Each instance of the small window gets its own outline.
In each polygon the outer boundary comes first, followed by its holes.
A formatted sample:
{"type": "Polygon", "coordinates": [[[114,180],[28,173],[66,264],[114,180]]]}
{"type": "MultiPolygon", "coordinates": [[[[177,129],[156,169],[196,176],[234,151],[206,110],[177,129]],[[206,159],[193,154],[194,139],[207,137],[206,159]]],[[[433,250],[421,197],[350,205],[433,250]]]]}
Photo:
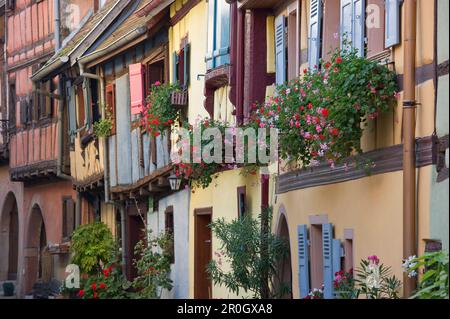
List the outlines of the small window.
{"type": "Polygon", "coordinates": [[[72,198],[70,197],[66,197],[68,198],[63,198],[62,208],[63,216],[63,228],[62,226],[63,232],[63,239],[70,239],[74,230],[75,230],[76,224],[75,226],[76,215],[75,204],[72,198]]]}
{"type": "Polygon", "coordinates": [[[168,206],[165,212],[165,227],[166,233],[171,234],[172,238],[172,243],[171,241],[169,248],[168,246],[168,251],[170,258],[170,262],[172,265],[175,261],[174,246],[175,237],[174,228],[174,219],[173,206],[168,206]]]}
{"type": "Polygon", "coordinates": [[[344,263],[343,268],[345,271],[349,271],[349,270],[354,268],[353,247],[353,229],[345,229],[344,232],[344,242],[343,246],[344,250],[344,263]]]}
{"type": "Polygon", "coordinates": [[[222,66],[230,63],[230,6],[225,0],[208,0],[208,52],[206,57],[207,67],[208,70],[222,66]]]}
{"type": "Polygon", "coordinates": [[[313,289],[315,288],[320,289],[324,283],[323,264],[323,243],[322,234],[323,236],[322,224],[315,224],[311,225],[310,232],[310,262],[311,278],[310,276],[311,283],[310,287],[313,289]]]}
{"type": "Polygon", "coordinates": [[[246,186],[242,186],[237,188],[237,193],[238,211],[238,215],[239,217],[243,217],[247,212],[246,193],[246,186]]]}

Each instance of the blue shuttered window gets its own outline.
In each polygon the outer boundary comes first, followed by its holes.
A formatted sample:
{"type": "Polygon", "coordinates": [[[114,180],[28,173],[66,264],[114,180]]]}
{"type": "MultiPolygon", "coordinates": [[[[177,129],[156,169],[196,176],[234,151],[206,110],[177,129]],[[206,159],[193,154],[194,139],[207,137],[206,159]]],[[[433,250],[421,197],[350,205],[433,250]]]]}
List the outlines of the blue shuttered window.
{"type": "Polygon", "coordinates": [[[385,0],[385,43],[386,49],[396,45],[400,43],[400,0],[385,0]]]}
{"type": "Polygon", "coordinates": [[[340,271],[342,267],[341,266],[341,258],[343,255],[343,250],[341,245],[341,241],[338,239],[333,239],[332,244],[332,253],[333,273],[333,278],[334,280],[334,275],[335,273],[340,271]]]}
{"type": "Polygon", "coordinates": [[[207,70],[231,63],[230,62],[230,5],[223,0],[208,0],[208,52],[206,56],[207,70]]]}
{"type": "Polygon", "coordinates": [[[343,45],[344,39],[351,43],[352,47],[357,49],[360,57],[365,55],[365,22],[366,0],[341,0],[341,13],[340,17],[341,21],[340,26],[341,48],[345,47],[343,45]]]}
{"type": "Polygon", "coordinates": [[[285,22],[285,18],[282,14],[281,16],[277,17],[275,21],[275,39],[276,61],[276,85],[282,85],[286,80],[286,50],[285,52],[286,45],[285,22]]]}
{"type": "Polygon", "coordinates": [[[76,104],[75,100],[76,98],[75,87],[70,87],[67,89],[68,93],[68,97],[69,103],[68,107],[69,121],[69,129],[68,127],[69,132],[68,132],[71,146],[75,141],[75,137],[77,128],[76,127],[76,104]]]}
{"type": "Polygon", "coordinates": [[[310,291],[309,282],[310,281],[309,276],[309,257],[308,236],[307,225],[298,225],[297,229],[298,241],[298,277],[300,294],[300,298],[304,298],[308,295],[310,291]]]}
{"type": "Polygon", "coordinates": [[[332,260],[333,250],[332,248],[333,244],[333,224],[322,224],[322,234],[323,256],[323,261],[324,293],[324,299],[333,299],[333,281],[334,277],[333,268],[333,258],[332,260]]]}
{"type": "Polygon", "coordinates": [[[310,0],[310,20],[308,40],[309,40],[308,49],[308,54],[309,68],[313,69],[314,67],[319,65],[320,54],[321,50],[321,38],[322,6],[322,0],[310,0]]]}

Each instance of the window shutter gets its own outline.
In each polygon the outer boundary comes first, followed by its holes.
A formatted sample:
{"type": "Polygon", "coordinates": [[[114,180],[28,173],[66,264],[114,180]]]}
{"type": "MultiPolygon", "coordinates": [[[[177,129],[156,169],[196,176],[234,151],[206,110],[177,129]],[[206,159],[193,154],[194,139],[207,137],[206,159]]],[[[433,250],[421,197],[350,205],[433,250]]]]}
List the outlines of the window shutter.
{"type": "Polygon", "coordinates": [[[190,45],[191,44],[187,43],[184,48],[184,87],[187,88],[188,88],[190,79],[190,45]]]}
{"type": "Polygon", "coordinates": [[[71,197],[70,199],[67,199],[66,206],[66,224],[67,234],[66,236],[70,237],[75,228],[75,204],[71,197]]]}
{"type": "Polygon", "coordinates": [[[310,14],[309,37],[308,54],[309,68],[312,69],[317,65],[318,67],[320,57],[321,39],[321,29],[322,7],[322,0],[310,0],[310,14]]]}
{"type": "Polygon", "coordinates": [[[230,63],[230,14],[231,8],[229,4],[225,1],[216,1],[216,12],[217,18],[218,28],[216,28],[216,36],[215,34],[216,43],[214,53],[215,63],[215,67],[225,65],[230,63]]]}
{"type": "Polygon", "coordinates": [[[340,271],[341,269],[341,262],[342,252],[341,241],[338,239],[333,239],[332,244],[332,254],[333,270],[332,272],[333,278],[334,281],[334,275],[335,273],[340,271]]]}
{"type": "Polygon", "coordinates": [[[173,70],[172,68],[173,75],[172,73],[173,79],[172,78],[173,82],[175,85],[178,81],[178,76],[177,78],[178,70],[178,56],[176,52],[174,52],[173,55],[173,70]]]}
{"type": "Polygon", "coordinates": [[[396,45],[400,43],[400,0],[385,0],[385,43],[386,49],[396,45]]]}
{"type": "Polygon", "coordinates": [[[286,44],[285,29],[285,18],[282,14],[281,16],[277,17],[275,21],[275,29],[276,63],[276,85],[282,85],[286,80],[286,61],[285,48],[286,44]]]}
{"type": "Polygon", "coordinates": [[[140,62],[135,64],[130,64],[129,67],[130,89],[131,115],[140,114],[143,110],[145,104],[144,91],[144,67],[140,62]]]}
{"type": "Polygon", "coordinates": [[[106,99],[107,109],[110,114],[112,121],[111,135],[117,134],[116,133],[116,116],[115,95],[115,85],[113,84],[108,84],[105,89],[106,93],[106,99]]]}
{"type": "Polygon", "coordinates": [[[207,70],[214,68],[213,57],[215,47],[216,35],[217,24],[216,3],[217,0],[208,0],[208,29],[207,54],[205,58],[205,61],[207,65],[207,70]]]}
{"type": "Polygon", "coordinates": [[[84,125],[90,125],[91,117],[91,111],[90,104],[91,106],[90,99],[90,81],[88,78],[84,78],[83,83],[83,92],[84,104],[83,102],[84,108],[84,125]]]}
{"type": "Polygon", "coordinates": [[[310,291],[309,282],[309,252],[307,230],[307,225],[298,225],[297,229],[298,235],[298,274],[299,288],[300,298],[304,298],[308,295],[310,291]]]}
{"type": "Polygon", "coordinates": [[[333,268],[332,252],[333,236],[333,224],[322,224],[322,233],[323,255],[323,261],[324,293],[324,299],[333,299],[333,281],[334,277],[333,268]]]}
{"type": "Polygon", "coordinates": [[[157,165],[157,145],[156,138],[155,136],[151,136],[150,139],[150,154],[151,162],[155,165],[157,165]]]}
{"type": "Polygon", "coordinates": [[[75,88],[71,86],[68,90],[68,95],[69,103],[68,107],[69,121],[69,134],[70,144],[73,144],[75,141],[76,121],[76,106],[75,101],[76,97],[75,92],[75,88]]]}
{"type": "Polygon", "coordinates": [[[341,10],[340,34],[340,38],[341,40],[340,45],[343,50],[344,48],[344,40],[347,40],[348,42],[352,41],[353,35],[352,31],[353,11],[352,4],[352,0],[341,0],[341,6],[340,10],[341,10]]]}
{"type": "Polygon", "coordinates": [[[27,122],[27,114],[28,112],[25,100],[21,99],[23,100],[20,100],[20,116],[21,124],[25,125],[27,122]]]}
{"type": "Polygon", "coordinates": [[[358,50],[358,55],[361,57],[365,56],[365,13],[366,9],[365,0],[353,0],[353,13],[352,17],[353,25],[353,39],[352,44],[354,48],[358,50]]]}

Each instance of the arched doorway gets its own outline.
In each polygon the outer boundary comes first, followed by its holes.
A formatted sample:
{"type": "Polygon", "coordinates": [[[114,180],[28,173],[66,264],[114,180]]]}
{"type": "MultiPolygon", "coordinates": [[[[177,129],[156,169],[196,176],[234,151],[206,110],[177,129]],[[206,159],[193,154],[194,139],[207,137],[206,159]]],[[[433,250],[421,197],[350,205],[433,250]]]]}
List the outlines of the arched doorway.
{"type": "Polygon", "coordinates": [[[280,262],[278,267],[279,271],[279,283],[275,283],[280,287],[282,283],[288,287],[289,292],[284,294],[281,298],[286,299],[292,299],[292,276],[291,257],[290,240],[289,235],[289,231],[287,221],[284,213],[282,213],[279,218],[277,230],[277,235],[282,238],[285,239],[288,246],[288,252],[286,257],[280,262]]]}
{"type": "Polygon", "coordinates": [[[32,209],[28,224],[27,238],[26,242],[25,255],[25,293],[31,292],[34,284],[38,282],[48,283],[51,279],[53,270],[52,264],[52,258],[48,249],[45,224],[41,210],[39,206],[35,205],[32,209]]]}
{"type": "Polygon", "coordinates": [[[9,193],[6,198],[0,216],[1,218],[0,223],[1,227],[0,248],[0,256],[2,261],[0,267],[1,267],[0,274],[0,281],[6,280],[10,280],[14,281],[17,280],[18,264],[19,227],[19,218],[16,198],[13,193],[9,193]]]}

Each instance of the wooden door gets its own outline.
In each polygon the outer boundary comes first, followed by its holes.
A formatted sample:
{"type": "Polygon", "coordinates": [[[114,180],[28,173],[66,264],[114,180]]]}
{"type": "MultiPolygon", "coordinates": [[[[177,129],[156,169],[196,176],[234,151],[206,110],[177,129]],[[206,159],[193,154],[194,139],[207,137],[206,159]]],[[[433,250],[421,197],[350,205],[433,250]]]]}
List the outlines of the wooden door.
{"type": "Polygon", "coordinates": [[[8,270],[8,280],[17,280],[17,273],[18,251],[18,231],[19,233],[18,224],[18,218],[17,205],[15,201],[14,202],[13,207],[10,214],[9,237],[9,247],[8,270]]]}
{"type": "Polygon", "coordinates": [[[212,220],[212,208],[208,208],[204,209],[195,210],[195,253],[194,280],[195,284],[194,289],[194,299],[208,299],[212,297],[212,284],[206,269],[208,264],[212,258],[212,234],[209,225],[212,220]]]}

